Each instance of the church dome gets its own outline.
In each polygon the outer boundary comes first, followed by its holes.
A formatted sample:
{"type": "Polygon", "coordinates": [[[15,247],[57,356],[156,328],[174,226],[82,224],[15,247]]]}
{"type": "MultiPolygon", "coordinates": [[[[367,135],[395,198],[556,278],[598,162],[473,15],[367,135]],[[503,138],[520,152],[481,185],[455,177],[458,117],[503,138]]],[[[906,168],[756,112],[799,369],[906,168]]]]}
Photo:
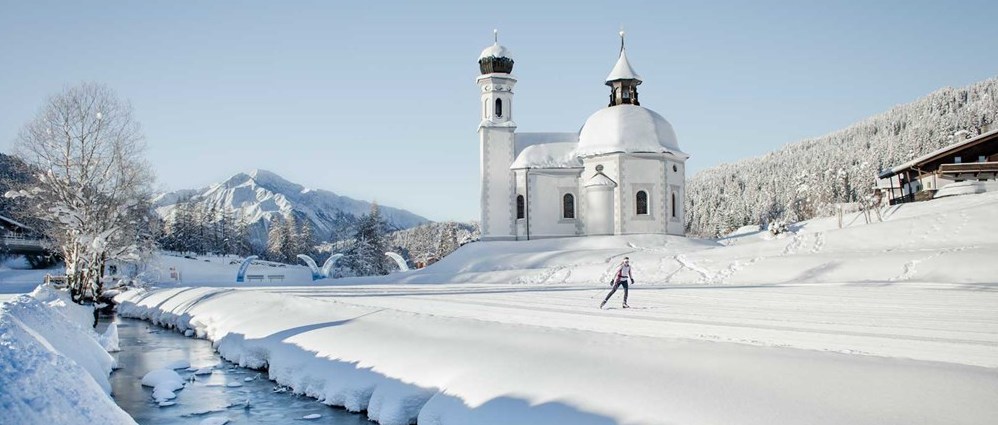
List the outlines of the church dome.
{"type": "Polygon", "coordinates": [[[677,137],[670,123],[660,115],[646,108],[637,105],[623,104],[605,108],[591,115],[580,130],[579,141],[576,153],[583,157],[614,153],[661,153],[668,152],[685,156],[679,148],[677,137]]]}
{"type": "Polygon", "coordinates": [[[497,42],[483,50],[479,57],[479,62],[481,74],[500,73],[510,74],[512,70],[514,62],[510,50],[504,46],[500,45],[497,42]]]}

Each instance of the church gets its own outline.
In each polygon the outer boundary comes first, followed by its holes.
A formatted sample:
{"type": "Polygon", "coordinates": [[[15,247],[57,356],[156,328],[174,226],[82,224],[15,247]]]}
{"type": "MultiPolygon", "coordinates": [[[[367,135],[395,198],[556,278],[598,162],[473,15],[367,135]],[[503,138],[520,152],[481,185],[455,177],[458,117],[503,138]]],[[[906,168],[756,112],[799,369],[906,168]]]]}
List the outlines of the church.
{"type": "Polygon", "coordinates": [[[622,31],[619,58],[604,82],[610,91],[608,106],[593,113],[578,132],[517,133],[514,118],[513,89],[517,81],[512,74],[514,62],[510,50],[496,42],[482,51],[479,60],[480,75],[477,79],[481,94],[482,113],[479,128],[481,171],[481,239],[487,241],[606,235],[651,234],[684,235],[685,162],[690,156],[681,151],[672,125],[659,114],[640,105],[637,87],[643,82],[628,60],[622,31]]]}

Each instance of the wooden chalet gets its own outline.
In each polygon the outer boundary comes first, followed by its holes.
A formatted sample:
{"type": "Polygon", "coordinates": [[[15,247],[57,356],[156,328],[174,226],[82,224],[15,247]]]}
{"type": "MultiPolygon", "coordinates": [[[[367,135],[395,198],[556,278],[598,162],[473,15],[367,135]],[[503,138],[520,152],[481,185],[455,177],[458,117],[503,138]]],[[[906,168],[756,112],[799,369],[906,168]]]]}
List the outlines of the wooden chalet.
{"type": "Polygon", "coordinates": [[[887,192],[890,204],[930,199],[941,189],[954,183],[971,182],[981,182],[979,191],[998,190],[998,130],[992,130],[971,138],[957,142],[905,163],[883,171],[878,176],[881,182],[878,186],[887,192]]]}

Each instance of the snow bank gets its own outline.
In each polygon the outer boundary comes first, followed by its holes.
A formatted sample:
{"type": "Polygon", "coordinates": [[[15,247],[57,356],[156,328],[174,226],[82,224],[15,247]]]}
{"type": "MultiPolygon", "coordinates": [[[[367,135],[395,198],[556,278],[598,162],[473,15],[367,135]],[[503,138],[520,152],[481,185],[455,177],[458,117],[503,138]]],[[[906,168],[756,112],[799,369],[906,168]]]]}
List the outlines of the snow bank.
{"type": "MultiPolygon", "coordinates": [[[[141,385],[146,386],[153,387],[153,397],[157,403],[165,403],[177,397],[174,392],[184,388],[184,381],[182,377],[168,366],[167,368],[154,370],[147,373],[141,380],[141,385]]],[[[189,367],[189,364],[183,368],[189,367]]]]}
{"type": "Polygon", "coordinates": [[[66,295],[42,285],[30,296],[22,295],[0,306],[0,415],[5,423],[30,424],[131,424],[136,423],[110,399],[110,384],[107,378],[114,365],[113,359],[97,341],[97,335],[89,328],[81,327],[80,323],[89,324],[94,319],[89,309],[71,303],[66,295]]]}
{"type": "MultiPolygon", "coordinates": [[[[514,304],[498,308],[510,322],[500,323],[490,315],[466,318],[437,315],[435,306],[448,304],[450,297],[433,293],[405,295],[415,287],[409,286],[402,291],[369,295],[373,298],[422,300],[418,312],[355,304],[348,293],[333,302],[254,290],[187,288],[127,292],[118,296],[119,313],[194,332],[212,340],[222,356],[243,366],[268,368],[269,378],[323,402],[356,411],[367,410],[369,418],[383,424],[481,424],[700,424],[723,423],[754,424],[844,424],[923,423],[980,424],[998,415],[998,376],[992,368],[794,349],[629,335],[629,327],[658,328],[662,323],[628,315],[642,312],[599,312],[592,300],[586,309],[548,323],[549,313],[569,310],[560,292],[533,294],[551,299],[518,308],[514,304]],[[572,322],[584,322],[591,326],[616,325],[599,332],[570,328],[572,322]]],[[[478,287],[468,286],[469,297],[491,293],[478,287]]],[[[493,298],[477,304],[478,310],[490,308],[493,298]]],[[[841,338],[817,332],[820,341],[841,338]]]]}

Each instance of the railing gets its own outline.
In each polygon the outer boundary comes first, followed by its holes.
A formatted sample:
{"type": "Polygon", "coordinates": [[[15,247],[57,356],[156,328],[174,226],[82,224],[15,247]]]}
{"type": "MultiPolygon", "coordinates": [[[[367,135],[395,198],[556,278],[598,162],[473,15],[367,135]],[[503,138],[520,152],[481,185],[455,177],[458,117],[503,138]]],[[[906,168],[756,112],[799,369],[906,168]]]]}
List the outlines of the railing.
{"type": "Polygon", "coordinates": [[[24,253],[45,252],[45,240],[41,238],[25,236],[26,235],[10,232],[0,233],[0,250],[11,252],[20,252],[24,253]]]}
{"type": "Polygon", "coordinates": [[[943,174],[981,173],[991,173],[998,172],[998,162],[968,162],[966,163],[940,164],[939,168],[939,172],[943,174]]]}

